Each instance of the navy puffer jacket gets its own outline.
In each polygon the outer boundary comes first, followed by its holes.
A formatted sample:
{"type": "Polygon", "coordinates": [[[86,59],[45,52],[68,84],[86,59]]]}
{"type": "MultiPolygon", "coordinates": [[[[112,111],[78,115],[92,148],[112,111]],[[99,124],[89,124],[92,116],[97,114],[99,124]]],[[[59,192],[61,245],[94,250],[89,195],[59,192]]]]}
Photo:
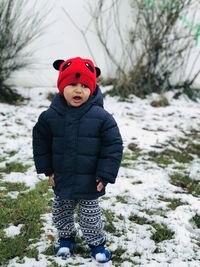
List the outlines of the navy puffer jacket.
{"type": "Polygon", "coordinates": [[[91,96],[85,104],[79,107],[69,107],[66,103],[64,97],[57,94],[47,111],[42,113],[33,129],[33,151],[35,164],[37,173],[54,174],[55,180],[55,187],[53,188],[56,195],[66,199],[94,199],[105,194],[105,189],[98,193],[96,189],[96,178],[101,177],[105,183],[114,183],[117,175],[121,160],[123,147],[122,140],[118,127],[114,119],[103,107],[103,97],[98,85],[95,94],[91,96]]]}

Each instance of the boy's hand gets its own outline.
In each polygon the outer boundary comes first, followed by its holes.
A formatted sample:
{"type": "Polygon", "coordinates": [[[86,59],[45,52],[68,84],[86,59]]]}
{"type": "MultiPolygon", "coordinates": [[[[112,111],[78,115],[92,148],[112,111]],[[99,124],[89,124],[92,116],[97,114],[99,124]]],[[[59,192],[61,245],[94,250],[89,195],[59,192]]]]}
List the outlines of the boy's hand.
{"type": "Polygon", "coordinates": [[[97,191],[100,192],[101,192],[104,187],[103,183],[101,182],[100,181],[97,185],[97,191]]]}
{"type": "Polygon", "coordinates": [[[55,185],[54,176],[54,174],[53,174],[49,176],[49,182],[52,187],[56,186],[55,185]]]}
{"type": "Polygon", "coordinates": [[[99,177],[96,178],[97,187],[96,187],[98,192],[101,192],[103,189],[107,184],[107,182],[105,182],[103,178],[99,177]]]}

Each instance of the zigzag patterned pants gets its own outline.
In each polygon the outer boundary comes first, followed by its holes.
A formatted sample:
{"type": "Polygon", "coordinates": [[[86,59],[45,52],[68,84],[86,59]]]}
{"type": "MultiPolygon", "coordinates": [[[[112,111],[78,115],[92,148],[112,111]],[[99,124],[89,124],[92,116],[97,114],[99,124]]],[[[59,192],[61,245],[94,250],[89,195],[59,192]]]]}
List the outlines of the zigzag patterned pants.
{"type": "Polygon", "coordinates": [[[73,238],[76,236],[76,232],[74,220],[75,209],[78,205],[78,221],[86,243],[90,246],[97,246],[105,242],[105,235],[103,229],[103,224],[101,218],[101,212],[98,199],[92,200],[70,200],[62,199],[56,195],[53,202],[53,222],[58,231],[59,238],[73,238]]]}

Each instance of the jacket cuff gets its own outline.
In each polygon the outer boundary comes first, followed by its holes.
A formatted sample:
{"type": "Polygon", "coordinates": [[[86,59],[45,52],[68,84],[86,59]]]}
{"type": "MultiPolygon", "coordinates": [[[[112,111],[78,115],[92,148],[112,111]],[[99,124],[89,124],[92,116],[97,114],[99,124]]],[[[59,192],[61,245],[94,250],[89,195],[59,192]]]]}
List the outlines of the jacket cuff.
{"type": "Polygon", "coordinates": [[[50,176],[54,173],[50,172],[45,172],[45,174],[44,172],[45,176],[49,177],[50,176]]]}

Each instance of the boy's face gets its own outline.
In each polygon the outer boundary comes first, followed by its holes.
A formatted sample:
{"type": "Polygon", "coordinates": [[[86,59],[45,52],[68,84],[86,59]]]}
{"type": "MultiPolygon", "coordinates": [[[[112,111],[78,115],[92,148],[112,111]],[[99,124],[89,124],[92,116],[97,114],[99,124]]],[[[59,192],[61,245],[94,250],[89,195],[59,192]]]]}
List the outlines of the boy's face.
{"type": "Polygon", "coordinates": [[[85,103],[88,99],[90,95],[90,90],[86,85],[79,83],[73,83],[71,84],[66,86],[64,89],[63,95],[69,106],[78,107],[85,103]]]}

